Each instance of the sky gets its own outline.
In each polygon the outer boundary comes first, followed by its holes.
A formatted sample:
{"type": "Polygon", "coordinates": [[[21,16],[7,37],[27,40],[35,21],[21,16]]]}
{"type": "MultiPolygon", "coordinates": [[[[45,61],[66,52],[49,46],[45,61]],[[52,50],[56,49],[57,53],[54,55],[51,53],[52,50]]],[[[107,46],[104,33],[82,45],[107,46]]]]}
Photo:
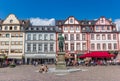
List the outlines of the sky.
{"type": "Polygon", "coordinates": [[[120,19],[120,0],[0,0],[0,18],[3,19],[4,19],[11,13],[15,14],[18,18],[19,19],[29,19],[33,18],[48,19],[54,19],[58,20],[65,19],[70,16],[74,16],[75,18],[79,20],[84,19],[96,19],[100,17],[100,16],[104,16],[108,18],[112,18],[113,21],[117,20],[115,19],[120,19]]]}

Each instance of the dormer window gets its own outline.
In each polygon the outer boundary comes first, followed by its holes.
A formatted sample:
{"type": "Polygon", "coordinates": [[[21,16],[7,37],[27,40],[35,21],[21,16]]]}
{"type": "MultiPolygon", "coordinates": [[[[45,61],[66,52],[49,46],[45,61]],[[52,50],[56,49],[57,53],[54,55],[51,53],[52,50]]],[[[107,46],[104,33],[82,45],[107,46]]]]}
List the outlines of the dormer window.
{"type": "Polygon", "coordinates": [[[25,21],[23,19],[22,24],[25,24],[25,21]]]}
{"type": "Polygon", "coordinates": [[[62,23],[61,24],[60,20],[58,24],[61,25],[62,23]]]}
{"type": "Polygon", "coordinates": [[[39,29],[40,30],[42,30],[41,26],[39,29]]]}
{"type": "Polygon", "coordinates": [[[47,30],[47,27],[45,27],[45,30],[47,30]]]}
{"type": "Polygon", "coordinates": [[[91,22],[89,22],[89,25],[91,25],[91,22]]]}
{"type": "Polygon", "coordinates": [[[11,18],[10,23],[13,23],[13,20],[11,18]]]}
{"type": "Polygon", "coordinates": [[[36,27],[33,29],[36,30],[36,27]]]}
{"type": "Polygon", "coordinates": [[[31,28],[28,29],[31,30],[31,28]]]}
{"type": "Polygon", "coordinates": [[[104,21],[102,17],[100,21],[102,22],[100,23],[104,23],[104,21]]]}
{"type": "Polygon", "coordinates": [[[73,23],[73,19],[70,19],[70,23],[73,23]]]}
{"type": "Polygon", "coordinates": [[[50,29],[51,30],[53,30],[52,26],[50,29]]]}
{"type": "Polygon", "coordinates": [[[25,28],[21,27],[20,26],[20,30],[23,30],[25,28]]]}

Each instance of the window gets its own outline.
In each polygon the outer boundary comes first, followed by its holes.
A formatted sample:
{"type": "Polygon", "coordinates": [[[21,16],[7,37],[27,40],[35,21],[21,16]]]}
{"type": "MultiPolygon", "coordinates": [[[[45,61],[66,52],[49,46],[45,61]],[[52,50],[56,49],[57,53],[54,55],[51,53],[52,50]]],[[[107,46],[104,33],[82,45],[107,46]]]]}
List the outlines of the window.
{"type": "Polygon", "coordinates": [[[64,27],[64,30],[68,30],[68,27],[64,27]]]}
{"type": "Polygon", "coordinates": [[[68,50],[68,43],[65,43],[65,50],[68,50]]]}
{"type": "Polygon", "coordinates": [[[39,27],[39,30],[42,30],[42,27],[39,27]]]}
{"type": "Polygon", "coordinates": [[[36,34],[33,34],[33,40],[36,40],[36,34]]]}
{"type": "Polygon", "coordinates": [[[82,30],[85,31],[85,29],[87,28],[83,27],[82,30]]]}
{"type": "Polygon", "coordinates": [[[15,50],[11,49],[11,53],[15,53],[15,50]]]}
{"type": "Polygon", "coordinates": [[[85,40],[86,39],[85,34],[82,34],[82,40],[85,40]]]}
{"type": "Polygon", "coordinates": [[[86,50],[86,43],[82,43],[83,50],[86,50]]]}
{"type": "Polygon", "coordinates": [[[103,46],[103,50],[106,50],[106,44],[104,42],[103,46]]]}
{"type": "Polygon", "coordinates": [[[54,48],[54,44],[50,44],[50,51],[52,52],[54,48]]]}
{"type": "Polygon", "coordinates": [[[18,43],[20,42],[16,41],[16,45],[20,44],[18,43]]]}
{"type": "Polygon", "coordinates": [[[96,30],[99,30],[99,26],[96,26],[96,30]]]}
{"type": "Polygon", "coordinates": [[[16,34],[16,37],[19,37],[19,34],[16,34]]]}
{"type": "Polygon", "coordinates": [[[76,25],[76,30],[79,31],[79,27],[77,26],[76,25]]]}
{"type": "Polygon", "coordinates": [[[94,34],[91,34],[91,40],[94,40],[94,34]]]}
{"type": "Polygon", "coordinates": [[[5,26],[5,30],[8,30],[8,26],[5,26]]]}
{"type": "Polygon", "coordinates": [[[44,40],[48,40],[48,34],[44,34],[44,40]]]}
{"type": "Polygon", "coordinates": [[[74,51],[74,44],[72,42],[71,47],[71,51],[74,51]]]}
{"type": "Polygon", "coordinates": [[[3,41],[2,40],[1,45],[5,45],[5,42],[3,41]]]}
{"type": "Polygon", "coordinates": [[[70,40],[74,40],[74,34],[71,34],[70,36],[70,40]]]}
{"type": "Polygon", "coordinates": [[[68,40],[68,34],[65,34],[65,40],[68,40]]]}
{"type": "Polygon", "coordinates": [[[77,43],[76,48],[76,50],[80,50],[80,43],[77,43]]]}
{"type": "Polygon", "coordinates": [[[27,43],[27,51],[31,51],[31,44],[29,43],[27,43]]]}
{"type": "Polygon", "coordinates": [[[20,37],[23,37],[23,35],[24,34],[20,33],[20,37]]]}
{"type": "Polygon", "coordinates": [[[45,27],[45,30],[47,30],[47,27],[45,27]]]}
{"type": "Polygon", "coordinates": [[[42,40],[42,34],[39,34],[39,40],[42,40]]]}
{"type": "Polygon", "coordinates": [[[42,44],[38,44],[38,51],[42,51],[42,44]]]}
{"type": "Polygon", "coordinates": [[[10,30],[12,30],[12,26],[10,26],[10,30]]]}
{"type": "Polygon", "coordinates": [[[104,30],[104,26],[101,26],[101,29],[104,30]]]}
{"type": "Polygon", "coordinates": [[[78,34],[76,34],[76,40],[80,40],[80,35],[78,34]]]}
{"type": "Polygon", "coordinates": [[[13,20],[11,18],[10,23],[13,23],[13,20]]]}
{"type": "Polygon", "coordinates": [[[11,44],[14,45],[15,45],[15,41],[12,41],[11,44]]]}
{"type": "Polygon", "coordinates": [[[24,30],[24,27],[20,27],[20,30],[24,30]]]}
{"type": "Polygon", "coordinates": [[[97,41],[98,40],[100,40],[100,35],[98,33],[96,36],[97,41]]]}
{"type": "Polygon", "coordinates": [[[108,40],[111,40],[111,36],[112,35],[108,34],[108,40]]]}
{"type": "Polygon", "coordinates": [[[8,34],[6,34],[6,38],[9,38],[11,36],[8,34]]]}
{"type": "Polygon", "coordinates": [[[70,19],[70,23],[73,23],[73,19],[70,19]]]}
{"type": "Polygon", "coordinates": [[[114,43],[114,49],[117,49],[117,45],[118,44],[114,43]]]}
{"type": "Polygon", "coordinates": [[[44,52],[48,52],[48,44],[44,44],[44,52]]]}
{"type": "Polygon", "coordinates": [[[97,44],[97,50],[98,50],[102,49],[100,48],[100,44],[97,44]]]}
{"type": "Polygon", "coordinates": [[[100,23],[104,23],[104,21],[102,17],[100,21],[102,22],[100,23]]]}
{"type": "Polygon", "coordinates": [[[17,26],[14,26],[14,30],[17,30],[17,26]]]}
{"type": "Polygon", "coordinates": [[[18,43],[21,45],[24,43],[21,41],[18,43]]]}
{"type": "Polygon", "coordinates": [[[22,53],[22,49],[19,49],[19,53],[22,53]]]}
{"type": "Polygon", "coordinates": [[[36,51],[36,44],[33,44],[33,51],[36,51]]]}
{"type": "Polygon", "coordinates": [[[108,43],[108,49],[111,49],[112,45],[111,47],[111,43],[108,43]]]}
{"type": "Polygon", "coordinates": [[[106,39],[105,34],[102,34],[102,40],[105,40],[106,39]]]}
{"type": "Polygon", "coordinates": [[[50,40],[54,40],[54,34],[50,34],[50,40]]]}
{"type": "Polygon", "coordinates": [[[95,45],[93,44],[91,44],[91,49],[94,50],[95,49],[95,45]]]}
{"type": "Polygon", "coordinates": [[[7,41],[6,40],[5,45],[9,45],[9,41],[7,41]]]}
{"type": "Polygon", "coordinates": [[[73,25],[72,27],[71,25],[70,30],[74,30],[73,25]]]}
{"type": "Polygon", "coordinates": [[[27,36],[27,40],[31,40],[31,34],[28,34],[27,36]]]}
{"type": "Polygon", "coordinates": [[[36,30],[36,27],[34,27],[34,30],[36,30]]]}
{"type": "Polygon", "coordinates": [[[116,40],[116,34],[113,34],[113,40],[116,40]]]}
{"type": "Polygon", "coordinates": [[[107,30],[110,30],[110,26],[107,26],[107,30]]]}

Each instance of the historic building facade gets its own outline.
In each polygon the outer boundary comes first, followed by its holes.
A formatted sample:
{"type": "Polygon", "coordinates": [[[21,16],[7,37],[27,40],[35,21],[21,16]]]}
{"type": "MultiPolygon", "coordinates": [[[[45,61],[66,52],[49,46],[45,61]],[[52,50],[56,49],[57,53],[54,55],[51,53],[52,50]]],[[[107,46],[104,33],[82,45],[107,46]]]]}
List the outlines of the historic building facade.
{"type": "Polygon", "coordinates": [[[64,48],[66,53],[68,53],[72,56],[73,56],[76,61],[79,55],[95,51],[120,51],[120,34],[117,30],[116,26],[112,21],[111,19],[108,19],[104,17],[101,17],[96,20],[78,20],[73,16],[68,17],[66,20],[56,20],[55,26],[35,26],[31,25],[30,20],[19,20],[14,14],[10,14],[5,20],[0,20],[0,54],[4,54],[9,58],[7,59],[11,59],[22,60],[24,56],[25,58],[25,62],[28,63],[32,63],[33,61],[37,61],[41,63],[47,63],[45,62],[54,63],[57,57],[57,52],[59,51],[58,46],[58,37],[59,33],[62,33],[63,37],[64,35],[65,41],[64,48]]]}
{"type": "Polygon", "coordinates": [[[116,25],[110,20],[112,19],[107,19],[104,17],[100,17],[99,19],[95,20],[78,20],[72,16],[69,17],[65,20],[56,20],[56,26],[57,26],[62,29],[62,34],[64,35],[65,39],[65,51],[74,56],[75,60],[77,60],[77,56],[80,56],[78,55],[83,54],[94,51],[119,51],[119,34],[116,28],[116,25]]]}
{"type": "Polygon", "coordinates": [[[10,14],[5,20],[0,20],[0,54],[6,54],[6,55],[8,58],[9,59],[22,60],[22,58],[24,55],[24,43],[25,35],[24,31],[25,27],[29,26],[27,24],[30,22],[27,20],[18,20],[16,16],[14,14],[10,14]]]}
{"type": "Polygon", "coordinates": [[[94,26],[90,28],[92,29],[90,33],[89,34],[89,45],[91,46],[87,46],[91,48],[88,48],[90,52],[91,51],[119,51],[119,32],[117,30],[116,25],[109,19],[104,18],[106,17],[100,17],[99,19],[94,22],[94,26]]]}
{"type": "Polygon", "coordinates": [[[84,32],[81,30],[85,28],[82,28],[81,23],[82,22],[80,22],[75,18],[72,16],[71,16],[69,17],[65,20],[57,20],[56,23],[57,26],[62,29],[62,33],[65,38],[65,46],[64,47],[66,48],[64,48],[66,52],[68,52],[73,56],[76,58],[77,58],[77,53],[83,53],[87,51],[87,39],[88,41],[86,32],[84,32]]]}
{"type": "Polygon", "coordinates": [[[27,28],[26,29],[25,35],[26,33],[25,42],[25,62],[28,63],[33,63],[33,61],[36,61],[40,63],[40,64],[45,63],[49,63],[47,62],[52,63],[54,63],[56,59],[56,41],[57,37],[56,39],[56,34],[58,30],[59,29],[55,26],[31,26],[27,28]]]}

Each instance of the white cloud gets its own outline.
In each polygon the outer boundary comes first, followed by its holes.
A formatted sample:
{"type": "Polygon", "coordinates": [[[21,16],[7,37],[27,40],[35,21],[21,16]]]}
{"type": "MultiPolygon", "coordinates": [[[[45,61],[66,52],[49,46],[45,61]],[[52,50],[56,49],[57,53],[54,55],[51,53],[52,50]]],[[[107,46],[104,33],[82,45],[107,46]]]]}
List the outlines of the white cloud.
{"type": "Polygon", "coordinates": [[[42,19],[38,17],[36,18],[30,18],[30,21],[32,25],[37,26],[50,26],[48,25],[54,26],[55,24],[55,19],[54,18],[48,19],[42,19]]]}
{"type": "Polygon", "coordinates": [[[115,23],[118,31],[120,31],[120,19],[115,19],[115,23]]]}

